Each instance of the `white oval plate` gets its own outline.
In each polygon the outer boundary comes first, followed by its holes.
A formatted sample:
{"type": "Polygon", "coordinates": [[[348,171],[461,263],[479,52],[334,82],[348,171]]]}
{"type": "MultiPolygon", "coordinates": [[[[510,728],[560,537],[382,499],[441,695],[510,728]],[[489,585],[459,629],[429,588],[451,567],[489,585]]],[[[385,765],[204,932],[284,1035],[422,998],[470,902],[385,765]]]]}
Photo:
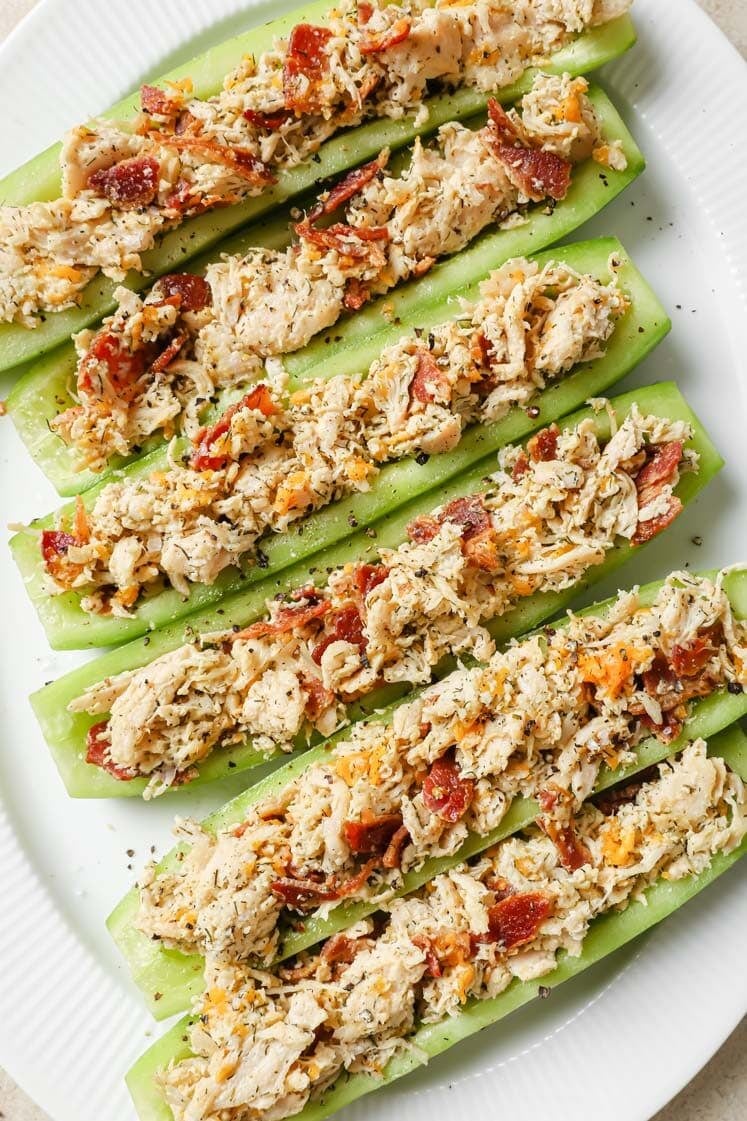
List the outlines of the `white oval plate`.
{"type": "MultiPolygon", "coordinates": [[[[0,551],[2,605],[0,683],[0,874],[2,883],[0,1061],[55,1121],[132,1121],[133,1111],[121,1075],[162,1028],[152,1024],[109,941],[102,921],[146,859],[152,842],[164,851],[175,811],[202,814],[227,796],[227,787],[152,804],[73,802],[66,797],[27,704],[28,693],[81,661],[80,655],[51,655],[5,548],[0,551]]],[[[692,1],[638,0],[634,10],[641,38],[635,49],[602,76],[650,160],[645,176],[579,236],[618,234],[659,291],[674,320],[674,332],[636,374],[632,385],[674,376],[706,422],[728,465],[700,502],[623,574],[627,583],[655,578],[678,566],[708,567],[747,558],[747,488],[745,484],[747,300],[744,122],[747,118],[747,73],[740,58],[692,1]]],[[[353,1116],[377,1118],[406,1109],[411,1121],[432,1121],[456,1114],[589,1121],[603,1112],[606,1121],[645,1121],[692,1077],[723,1040],[747,1009],[744,945],[747,907],[741,868],[647,939],[401,1084],[354,1107],[353,1116]]],[[[44,0],[0,49],[0,104],[3,108],[0,174],[59,137],[63,129],[113,102],[138,83],[290,3],[250,5],[242,0],[44,0]]],[[[35,469],[6,421],[1,428],[0,483],[3,523],[24,521],[57,505],[55,493],[35,469]]]]}

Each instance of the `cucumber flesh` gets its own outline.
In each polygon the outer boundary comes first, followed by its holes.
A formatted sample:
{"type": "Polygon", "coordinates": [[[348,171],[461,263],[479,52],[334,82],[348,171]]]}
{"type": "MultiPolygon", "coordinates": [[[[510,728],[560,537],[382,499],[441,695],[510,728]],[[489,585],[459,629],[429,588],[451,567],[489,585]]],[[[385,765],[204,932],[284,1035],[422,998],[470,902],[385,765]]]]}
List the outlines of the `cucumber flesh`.
{"type": "MultiPolygon", "coordinates": [[[[265,603],[278,589],[288,591],[308,580],[309,567],[303,562],[283,572],[282,581],[273,580],[226,601],[224,605],[119,648],[89,662],[33,694],[31,703],[69,794],[74,797],[128,797],[142,794],[146,780],[118,781],[100,768],[85,763],[86,731],[99,718],[67,711],[67,705],[93,684],[109,676],[144,666],[198,634],[238,626],[243,627],[265,614],[265,603]]],[[[692,445],[701,458],[698,474],[684,474],[677,491],[684,504],[690,503],[721,467],[721,460],[676,387],[670,383],[635,391],[614,401],[618,417],[623,417],[634,400],[644,412],[690,422],[695,430],[692,445]]],[[[535,627],[563,609],[579,592],[616,569],[634,550],[625,543],[612,550],[602,564],[591,569],[579,583],[563,592],[534,594],[491,623],[489,629],[498,643],[535,627]]],[[[375,541],[361,532],[318,558],[319,571],[357,560],[375,560],[378,547],[397,547],[405,539],[407,526],[414,517],[434,509],[434,495],[410,503],[378,529],[375,541]]],[[[198,776],[189,787],[256,767],[267,758],[247,743],[216,751],[198,767],[198,776]]],[[[480,462],[473,470],[438,492],[439,503],[485,489],[485,475],[494,468],[493,460],[480,462]]],[[[347,711],[352,722],[382,707],[408,690],[406,684],[376,691],[347,711]]],[[[593,415],[600,436],[605,439],[609,431],[607,413],[593,415]]],[[[587,409],[567,419],[572,424],[591,414],[587,409]]],[[[451,668],[445,663],[435,671],[441,675],[451,668]]],[[[175,797],[187,793],[181,787],[168,796],[175,797]]]]}
{"type": "MultiPolygon", "coordinates": [[[[37,533],[21,531],[9,542],[27,589],[53,649],[72,649],[119,644],[215,604],[227,596],[269,581],[290,566],[349,539],[351,524],[362,526],[378,523],[409,500],[440,487],[506,445],[580,406],[586,399],[606,392],[654,347],[669,329],[669,321],[658,301],[616,240],[604,239],[546,252],[537,260],[558,259],[608,280],[608,258],[613,250],[622,263],[620,283],[631,299],[631,308],[617,325],[603,356],[557,382],[534,399],[540,414],[530,417],[524,409],[515,409],[494,424],[471,426],[453,451],[432,457],[424,466],[411,457],[384,466],[370,491],[353,494],[320,510],[283,534],[267,534],[261,544],[268,561],[268,568],[226,569],[211,586],[193,584],[186,599],[170,588],[144,600],[129,620],[87,614],[81,608],[76,591],[52,596],[46,590],[37,533]]],[[[159,449],[123,470],[121,478],[135,478],[166,465],[165,451],[159,449]]],[[[84,504],[91,509],[105,481],[84,495],[84,504]]],[[[32,523],[37,529],[54,524],[54,515],[32,523]]]]}
{"type": "MultiPolygon", "coordinates": [[[[623,912],[612,911],[593,920],[579,956],[559,955],[556,967],[548,974],[533,981],[515,981],[496,998],[468,1003],[460,1012],[440,1023],[420,1026],[412,1038],[414,1047],[391,1060],[380,1078],[359,1074],[338,1080],[319,1102],[309,1104],[296,1116],[302,1121],[322,1121],[333,1113],[372,1091],[388,1084],[420,1067],[426,1058],[432,1059],[473,1034],[496,1023],[537,996],[540,988],[553,988],[578,975],[656,925],[705,889],[747,853],[746,840],[730,854],[716,854],[705,872],[677,881],[657,880],[645,893],[645,900],[632,901],[623,912]]],[[[140,1121],[173,1121],[173,1115],[155,1085],[154,1074],[172,1061],[180,1061],[191,1054],[186,1038],[189,1017],[181,1020],[134,1064],[126,1078],[140,1121]]],[[[737,726],[716,737],[709,746],[710,752],[721,756],[743,779],[747,779],[747,738],[737,726]]]]}
{"type": "MultiPolygon", "coordinates": [[[[272,189],[234,206],[217,209],[190,219],[165,235],[154,249],[143,255],[143,273],[130,273],[125,283],[136,291],[146,287],[156,277],[183,267],[191,258],[217,244],[223,237],[323,181],[373,157],[384,147],[400,148],[423,132],[430,132],[448,120],[468,118],[486,107],[487,95],[468,87],[428,99],[429,116],[425,125],[416,126],[414,114],[400,120],[374,119],[352,130],[342,131],[321,146],[316,158],[281,173],[272,189]]],[[[100,320],[113,309],[116,283],[100,274],[83,291],[80,307],[47,315],[33,331],[16,323],[0,324],[0,371],[8,370],[65,342],[71,334],[100,320]]],[[[178,70],[192,75],[198,96],[209,96],[219,89],[225,76],[247,52],[257,54],[270,47],[275,37],[287,34],[301,16],[319,22],[330,8],[328,3],[318,1],[307,8],[260,27],[178,70]]],[[[624,17],[589,31],[548,59],[544,69],[555,73],[585,73],[620,55],[636,40],[630,18],[624,17]]],[[[60,197],[59,145],[55,145],[0,182],[0,201],[19,205],[38,199],[60,197]]],[[[495,94],[502,101],[513,101],[529,88],[535,71],[527,70],[517,82],[495,94]]],[[[137,93],[115,108],[109,115],[121,119],[131,118],[137,105],[137,93]]]]}
{"type": "MultiPolygon", "coordinates": [[[[644,165],[643,157],[608,99],[596,88],[590,93],[607,138],[621,140],[629,164],[624,172],[613,172],[590,161],[575,168],[569,193],[548,215],[536,209],[527,223],[514,229],[486,231],[467,249],[434,267],[422,280],[410,282],[372,302],[367,308],[338,322],[334,328],[284,360],[295,383],[313,378],[365,372],[383,347],[400,338],[403,324],[427,329],[454,315],[454,297],[475,298],[481,278],[513,256],[531,254],[567,235],[605,206],[639,174],[644,165]]],[[[71,343],[31,366],[10,394],[6,407],[31,455],[62,495],[81,493],[103,477],[77,468],[73,452],[48,428],[51,420],[74,402],[70,392],[75,370],[75,351],[71,343]]],[[[255,244],[275,249],[289,243],[288,214],[281,214],[236,236],[220,246],[221,251],[239,255],[255,244]]],[[[193,263],[200,272],[217,256],[215,252],[204,254],[193,263]]],[[[116,468],[129,460],[120,460],[112,465],[116,468]]]]}
{"type": "MultiPolygon", "coordinates": [[[[108,928],[129,966],[135,983],[141,990],[154,1017],[161,1019],[188,1008],[193,997],[202,990],[202,956],[166,949],[137,930],[133,924],[138,904],[137,889],[132,889],[121,901],[107,920],[108,928]]],[[[614,771],[607,769],[600,774],[597,789],[604,789],[648,766],[661,761],[678,750],[689,740],[700,737],[708,740],[747,714],[747,693],[734,695],[722,690],[694,703],[680,736],[670,744],[662,744],[654,736],[643,741],[636,750],[637,761],[631,768],[614,771]]],[[[226,804],[207,819],[207,825],[214,830],[243,821],[250,807],[261,801],[275,797],[311,763],[325,755],[331,741],[345,735],[344,731],[325,744],[295,758],[226,804]]],[[[530,823],[539,809],[532,800],[520,799],[514,802],[500,827],[488,836],[472,835],[456,855],[428,860],[423,868],[406,876],[400,895],[413,891],[437,874],[482,851],[530,823]]],[[[305,920],[303,932],[290,932],[283,941],[280,956],[284,958],[320,942],[376,910],[376,906],[364,901],[337,907],[326,920],[311,916],[305,920]]],[[[726,585],[734,611],[741,618],[747,617],[747,569],[730,575],[726,585]]],[[[641,590],[642,603],[651,603],[662,584],[657,582],[641,590]]],[[[175,849],[163,859],[160,868],[173,866],[179,849],[175,849]]],[[[608,600],[587,610],[585,614],[602,612],[613,602],[608,600]]],[[[386,720],[389,713],[377,714],[376,719],[386,720]]]]}

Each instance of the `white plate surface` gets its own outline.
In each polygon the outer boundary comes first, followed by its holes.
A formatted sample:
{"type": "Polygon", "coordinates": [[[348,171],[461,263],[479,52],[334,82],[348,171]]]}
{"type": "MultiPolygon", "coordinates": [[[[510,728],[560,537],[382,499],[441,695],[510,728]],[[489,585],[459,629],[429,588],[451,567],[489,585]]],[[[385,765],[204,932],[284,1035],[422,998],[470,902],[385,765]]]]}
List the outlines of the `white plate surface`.
{"type": "MultiPolygon", "coordinates": [[[[164,852],[174,811],[202,814],[227,796],[227,787],[152,804],[72,802],[65,794],[25,699],[33,689],[81,661],[77,655],[51,655],[5,548],[0,551],[0,728],[0,881],[2,885],[0,1061],[55,1121],[132,1121],[134,1115],[121,1074],[162,1028],[152,1024],[109,941],[102,921],[155,845],[164,852]]],[[[747,558],[746,407],[747,295],[744,122],[747,118],[747,72],[741,59],[691,0],[636,0],[639,45],[603,74],[603,81],[626,116],[650,163],[644,177],[582,232],[582,236],[618,234],[661,294],[673,318],[674,332],[635,374],[633,384],[674,377],[710,429],[728,465],[703,498],[623,574],[627,583],[655,578],[678,566],[711,567],[747,558]]],[[[747,916],[744,869],[739,869],[642,942],[540,1003],[463,1046],[407,1082],[358,1104],[349,1115],[377,1119],[406,1110],[410,1121],[442,1121],[453,1114],[565,1121],[644,1121],[673,1095],[712,1054],[747,1009],[747,980],[743,950],[747,916]]],[[[60,136],[62,129],[108,105],[142,80],[279,9],[282,5],[231,0],[44,0],[0,50],[0,104],[2,108],[1,174],[60,136]]],[[[55,494],[29,460],[6,421],[0,446],[0,508],[3,523],[23,521],[56,505],[55,494]]]]}

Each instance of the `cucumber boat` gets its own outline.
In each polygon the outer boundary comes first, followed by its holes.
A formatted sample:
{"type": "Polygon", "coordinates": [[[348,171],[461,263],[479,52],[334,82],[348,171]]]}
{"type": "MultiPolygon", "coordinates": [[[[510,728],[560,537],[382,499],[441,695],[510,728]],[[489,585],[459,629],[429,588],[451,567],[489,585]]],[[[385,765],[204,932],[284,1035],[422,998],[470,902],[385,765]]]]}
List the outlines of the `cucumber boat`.
{"type": "MultiPolygon", "coordinates": [[[[428,115],[424,121],[412,114],[399,120],[375,118],[348,132],[342,132],[325,142],[314,158],[280,173],[271,189],[236,205],[199,214],[167,233],[153,249],[143,255],[144,272],[130,274],[125,283],[135,291],[144,288],[152,278],[182,267],[186,261],[214,246],[227,235],[328,178],[371,158],[384,147],[399,148],[450,119],[466,119],[484,108],[488,96],[473,88],[463,88],[427,99],[428,115]]],[[[116,284],[99,273],[83,291],[80,306],[48,315],[33,331],[13,322],[0,325],[0,371],[24,364],[66,341],[71,334],[97,321],[113,309],[116,284]]],[[[286,36],[300,19],[321,23],[330,8],[324,0],[318,1],[244,34],[204,54],[160,79],[176,81],[189,73],[196,97],[210,97],[219,91],[227,74],[248,54],[258,55],[271,48],[275,39],[286,36]]],[[[548,59],[546,70],[579,74],[595,68],[625,51],[636,39],[630,18],[624,16],[583,34],[548,59]]],[[[57,143],[0,181],[0,200],[15,206],[58,198],[61,191],[59,159],[62,147],[57,143]]],[[[139,97],[134,93],[104,115],[115,121],[132,121],[137,113],[139,97]]],[[[497,92],[501,99],[511,101],[527,90],[533,76],[528,70],[516,84],[497,92]]]]}
{"type": "MultiPolygon", "coordinates": [[[[54,524],[53,514],[12,537],[11,550],[53,649],[74,649],[118,644],[174,622],[183,617],[207,609],[225,597],[267,582],[296,564],[349,539],[351,528],[376,525],[406,503],[446,484],[501,448],[581,406],[588,398],[600,395],[632,369],[669,330],[669,321],[658,300],[615,239],[602,239],[549,251],[537,257],[538,262],[557,259],[604,280],[609,279],[609,261],[611,253],[620,261],[619,284],[630,300],[630,310],[619,320],[602,356],[561,379],[535,397],[531,410],[516,408],[493,424],[469,427],[453,451],[431,457],[425,465],[410,457],[384,466],[371,489],[348,496],[301,521],[287,533],[266,535],[261,542],[268,566],[226,569],[211,586],[193,584],[186,599],[170,587],[146,599],[125,619],[87,613],[81,608],[79,595],[73,591],[51,596],[46,590],[38,533],[54,524]]],[[[123,470],[122,479],[144,478],[166,466],[166,453],[159,449],[123,470]]],[[[433,325],[449,316],[445,297],[430,320],[433,325]]],[[[84,506],[90,509],[104,486],[103,482],[83,497],[84,506]]],[[[72,517],[72,506],[62,510],[61,517],[72,517]]]]}
{"type": "MultiPolygon", "coordinates": [[[[603,134],[610,142],[620,141],[628,165],[622,172],[603,167],[591,160],[575,166],[568,194],[552,208],[533,207],[527,222],[514,228],[489,230],[456,255],[435,265],[425,277],[407,282],[336,324],[296,352],[285,356],[284,363],[294,386],[318,377],[363,373],[381,350],[401,337],[404,329],[428,329],[453,314],[455,298],[473,298],[483,277],[512,257],[533,254],[567,236],[611,202],[644,169],[644,158],[607,96],[598,88],[591,88],[589,96],[600,121],[603,134]]],[[[31,456],[63,496],[81,493],[101,480],[101,474],[77,468],[73,451],[48,427],[51,420],[73,404],[71,393],[78,358],[70,342],[31,366],[15,385],[7,400],[7,410],[31,456]]],[[[242,254],[255,245],[278,250],[289,242],[288,215],[284,213],[247,229],[193,263],[200,273],[222,253],[242,254]]],[[[111,461],[114,470],[131,461],[133,457],[111,461]]],[[[70,324],[65,339],[84,324],[70,324]]],[[[145,448],[162,442],[155,436],[145,448]]]]}
{"type": "MultiPolygon", "coordinates": [[[[159,1019],[188,1008],[191,998],[202,990],[202,956],[170,949],[135,928],[134,922],[138,907],[138,889],[132,889],[112,912],[107,925],[152,1013],[159,1019]]],[[[687,717],[678,736],[667,744],[652,736],[642,741],[635,750],[635,763],[629,768],[602,768],[595,790],[603,790],[664,759],[680,749],[688,741],[699,737],[708,740],[747,714],[747,694],[722,688],[689,704],[687,717]]],[[[429,859],[418,869],[406,873],[396,896],[408,894],[441,872],[490,848],[493,844],[534,821],[540,811],[535,799],[515,798],[498,828],[486,835],[471,834],[462,847],[450,856],[429,859]]],[[[253,805],[276,798],[281,790],[317,760],[324,759],[331,746],[345,736],[345,732],[293,760],[232,800],[208,818],[207,826],[211,832],[242,823],[253,805]]],[[[312,912],[297,929],[289,927],[281,938],[278,960],[288,958],[347,928],[378,908],[367,900],[340,904],[326,918],[312,912]]],[[[724,584],[735,618],[747,619],[747,569],[728,574],[724,584]]],[[[640,589],[639,606],[650,606],[663,585],[660,581],[640,589]]],[[[157,866],[159,871],[175,868],[183,849],[176,848],[157,866]]],[[[583,617],[602,614],[615,602],[613,598],[578,613],[583,617]]],[[[375,715],[376,722],[390,720],[393,708],[375,715]]],[[[556,629],[565,625],[562,621],[554,625],[556,629]]]]}
{"type": "MultiPolygon", "coordinates": [[[[364,1073],[341,1076],[317,1101],[309,1103],[296,1115],[306,1121],[321,1121],[343,1107],[413,1071],[466,1038],[494,1024],[540,995],[573,978],[643,934],[691,900],[736,864],[747,853],[747,840],[728,853],[716,853],[705,870],[674,881],[661,877],[645,890],[643,898],[632,901],[623,912],[610,911],[592,920],[578,958],[560,952],[555,969],[536,980],[522,981],[517,978],[497,997],[482,1000],[472,999],[457,1013],[440,1022],[418,1027],[410,1038],[413,1046],[391,1060],[379,1077],[364,1073]]],[[[173,1115],[156,1085],[155,1074],[170,1063],[190,1057],[187,1033],[191,1020],[185,1016],[134,1064],[126,1078],[140,1121],[173,1121],[173,1115]]],[[[742,780],[747,780],[747,737],[736,727],[713,739],[709,746],[710,753],[721,757],[742,780]]]]}

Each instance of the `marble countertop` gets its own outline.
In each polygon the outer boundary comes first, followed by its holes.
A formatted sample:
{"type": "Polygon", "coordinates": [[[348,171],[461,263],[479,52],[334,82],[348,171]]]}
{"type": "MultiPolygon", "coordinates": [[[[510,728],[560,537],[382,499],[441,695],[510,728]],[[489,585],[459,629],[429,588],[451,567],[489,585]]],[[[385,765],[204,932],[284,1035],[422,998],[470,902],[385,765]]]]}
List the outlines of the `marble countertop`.
{"type": "MultiPolygon", "coordinates": [[[[745,1019],[706,1066],[681,1093],[650,1121],[744,1121],[747,1116],[747,1067],[743,1061],[747,1050],[747,1019],[745,1019]]],[[[747,0],[698,0],[740,51],[747,59],[747,0]]],[[[0,1067],[0,1118],[4,1121],[52,1121],[17,1086],[0,1067]]],[[[34,5],[38,0],[0,0],[0,42],[34,5]]]]}

